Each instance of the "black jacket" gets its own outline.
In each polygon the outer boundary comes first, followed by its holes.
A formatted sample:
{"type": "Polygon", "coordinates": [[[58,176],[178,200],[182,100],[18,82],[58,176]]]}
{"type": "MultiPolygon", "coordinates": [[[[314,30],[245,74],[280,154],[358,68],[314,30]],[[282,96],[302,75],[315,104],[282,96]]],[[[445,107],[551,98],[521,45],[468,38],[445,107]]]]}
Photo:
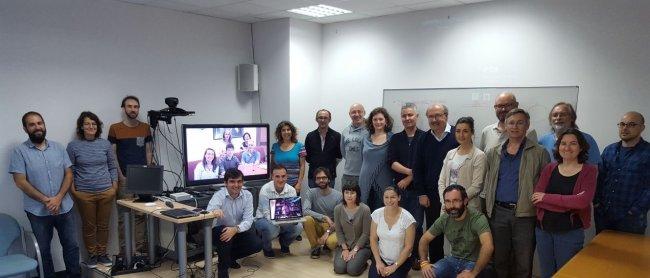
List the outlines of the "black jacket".
{"type": "Polygon", "coordinates": [[[333,178],[336,177],[336,165],[337,159],[341,159],[342,157],[340,146],[341,137],[340,133],[330,128],[329,127],[325,137],[325,144],[323,149],[321,149],[321,139],[319,131],[317,129],[308,133],[305,139],[306,160],[309,164],[308,178],[313,178],[315,169],[319,167],[324,167],[328,168],[333,178]]]}

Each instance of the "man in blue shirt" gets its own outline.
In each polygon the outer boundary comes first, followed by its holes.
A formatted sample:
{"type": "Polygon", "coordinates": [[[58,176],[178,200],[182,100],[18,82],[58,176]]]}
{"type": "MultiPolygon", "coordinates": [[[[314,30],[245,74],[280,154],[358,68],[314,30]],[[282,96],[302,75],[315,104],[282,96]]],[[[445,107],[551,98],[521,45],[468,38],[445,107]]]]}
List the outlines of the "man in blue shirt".
{"type": "Polygon", "coordinates": [[[218,277],[228,278],[228,267],[237,269],[241,267],[235,260],[246,257],[261,251],[261,240],[251,228],[253,221],[253,196],[248,190],[242,190],[243,182],[243,173],[234,167],[225,171],[224,178],[226,187],[215,193],[208,204],[207,211],[214,211],[220,216],[215,221],[213,229],[213,241],[216,245],[217,253],[219,257],[218,270],[218,277]]]}
{"type": "Polygon", "coordinates": [[[46,277],[55,277],[50,246],[54,228],[57,232],[63,252],[63,257],[68,277],[80,277],[79,260],[79,249],[77,239],[77,228],[72,210],[73,203],[68,191],[71,186],[73,177],[71,167],[71,163],[64,147],[58,143],[46,139],[46,129],[43,118],[39,113],[31,111],[23,114],[22,121],[24,130],[28,135],[29,139],[14,149],[11,158],[9,170],[17,187],[24,192],[24,208],[39,246],[43,262],[43,271],[46,277]]]}
{"type": "Polygon", "coordinates": [[[618,124],[620,141],[607,146],[603,151],[599,168],[597,190],[593,201],[596,230],[597,234],[605,229],[615,230],[645,235],[647,224],[647,215],[650,202],[650,144],[640,136],[646,127],[643,115],[637,112],[627,112],[618,124]]]}
{"type": "MultiPolygon", "coordinates": [[[[552,108],[549,114],[549,123],[551,126],[551,132],[539,138],[539,144],[543,146],[549,153],[551,161],[555,161],[553,154],[553,150],[558,136],[564,131],[570,128],[574,128],[577,129],[576,121],[577,115],[571,103],[559,102],[552,108]]],[[[600,161],[600,152],[597,143],[591,135],[581,131],[581,132],[589,146],[587,163],[597,165],[600,161]]]]}

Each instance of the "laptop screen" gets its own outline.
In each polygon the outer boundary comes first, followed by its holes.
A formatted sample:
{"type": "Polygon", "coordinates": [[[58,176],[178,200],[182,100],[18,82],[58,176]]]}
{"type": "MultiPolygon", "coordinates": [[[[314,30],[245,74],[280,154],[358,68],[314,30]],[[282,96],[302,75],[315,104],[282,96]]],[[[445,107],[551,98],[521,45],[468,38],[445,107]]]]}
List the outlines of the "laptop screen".
{"type": "Polygon", "coordinates": [[[269,202],[270,214],[271,220],[286,220],[300,218],[302,217],[302,211],[301,198],[297,196],[293,197],[270,199],[269,202]]]}

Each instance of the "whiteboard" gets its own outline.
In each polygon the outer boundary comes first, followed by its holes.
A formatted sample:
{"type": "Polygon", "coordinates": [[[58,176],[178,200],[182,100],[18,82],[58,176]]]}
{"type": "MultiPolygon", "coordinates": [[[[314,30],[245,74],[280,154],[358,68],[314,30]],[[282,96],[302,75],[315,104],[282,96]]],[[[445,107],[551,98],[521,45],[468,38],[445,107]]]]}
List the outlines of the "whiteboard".
{"type": "Polygon", "coordinates": [[[394,119],[393,132],[398,132],[404,129],[400,119],[400,111],[403,104],[410,102],[416,104],[418,108],[418,127],[423,130],[429,130],[426,115],[426,108],[432,104],[441,103],[447,106],[449,110],[448,123],[453,126],[459,117],[472,116],[475,122],[475,132],[474,141],[476,145],[480,144],[480,133],[483,128],[498,121],[493,107],[495,99],[500,93],[507,91],[511,92],[516,96],[520,108],[525,110],[531,115],[531,128],[535,128],[539,137],[551,131],[547,118],[551,108],[558,102],[564,102],[571,103],[577,111],[577,106],[579,86],[554,86],[552,87],[492,87],[470,88],[441,88],[419,89],[385,89],[383,93],[383,106],[394,119]]]}

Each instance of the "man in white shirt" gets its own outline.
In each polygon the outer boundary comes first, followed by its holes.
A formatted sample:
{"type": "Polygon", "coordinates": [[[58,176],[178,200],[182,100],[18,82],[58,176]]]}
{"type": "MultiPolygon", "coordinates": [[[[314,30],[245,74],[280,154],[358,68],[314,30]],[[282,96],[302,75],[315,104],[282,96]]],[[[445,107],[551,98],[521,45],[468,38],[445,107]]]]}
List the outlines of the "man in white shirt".
{"type": "Polygon", "coordinates": [[[275,258],[275,253],[272,248],[271,241],[275,238],[279,236],[279,240],[281,248],[281,253],[286,254],[290,254],[289,246],[302,231],[302,223],[291,223],[278,225],[271,222],[270,217],[269,199],[278,198],[297,197],[296,190],[287,183],[287,171],[285,167],[281,165],[276,165],[272,171],[272,181],[267,183],[260,188],[258,207],[256,213],[255,227],[262,240],[262,247],[265,258],[275,258]]]}
{"type": "MultiPolygon", "coordinates": [[[[505,124],[506,114],[511,110],[517,108],[519,104],[517,101],[515,96],[510,92],[503,92],[496,97],[494,107],[498,122],[487,126],[481,131],[481,139],[478,148],[487,153],[489,149],[502,144],[509,137],[505,131],[506,126],[505,124]]],[[[527,138],[537,142],[537,135],[535,130],[530,128],[526,136],[527,138]]]]}

